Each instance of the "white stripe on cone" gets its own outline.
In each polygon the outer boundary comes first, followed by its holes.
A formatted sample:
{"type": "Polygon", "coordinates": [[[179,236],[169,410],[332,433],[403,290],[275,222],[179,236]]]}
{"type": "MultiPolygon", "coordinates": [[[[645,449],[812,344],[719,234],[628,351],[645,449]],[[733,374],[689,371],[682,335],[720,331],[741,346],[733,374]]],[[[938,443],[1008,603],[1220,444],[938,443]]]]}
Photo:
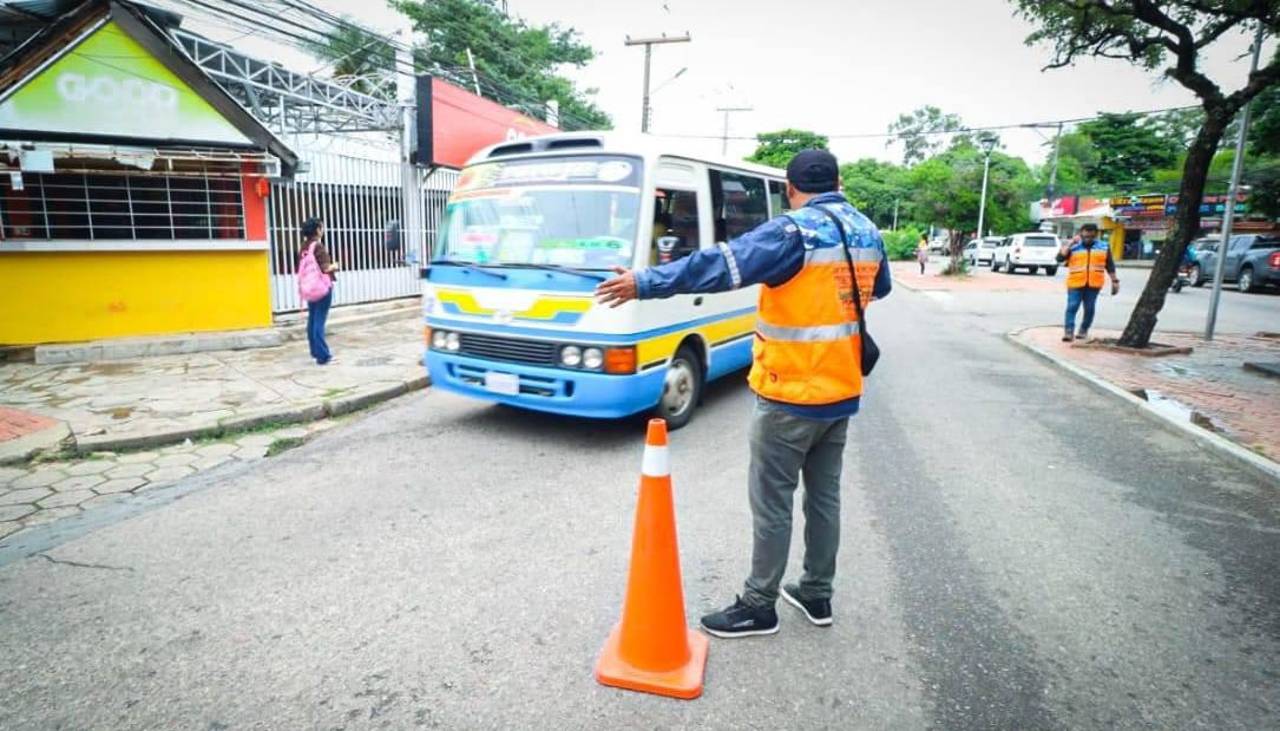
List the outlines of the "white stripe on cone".
{"type": "Polygon", "coordinates": [[[670,475],[670,466],[668,446],[660,446],[646,445],[643,456],[642,467],[642,475],[653,477],[665,477],[670,475]]]}

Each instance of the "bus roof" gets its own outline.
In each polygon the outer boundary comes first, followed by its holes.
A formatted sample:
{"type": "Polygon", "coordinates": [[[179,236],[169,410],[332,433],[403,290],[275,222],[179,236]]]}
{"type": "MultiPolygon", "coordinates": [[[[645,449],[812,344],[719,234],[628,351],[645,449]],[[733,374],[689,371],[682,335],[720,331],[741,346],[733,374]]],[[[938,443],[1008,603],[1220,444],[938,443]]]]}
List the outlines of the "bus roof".
{"type": "Polygon", "coordinates": [[[647,158],[662,156],[676,157],[776,178],[785,178],[785,171],[751,162],[701,154],[691,151],[689,142],[679,143],[657,136],[629,134],[609,131],[578,131],[528,137],[500,143],[483,148],[468,160],[468,165],[490,160],[531,158],[551,155],[594,154],[638,154],[647,158]]]}

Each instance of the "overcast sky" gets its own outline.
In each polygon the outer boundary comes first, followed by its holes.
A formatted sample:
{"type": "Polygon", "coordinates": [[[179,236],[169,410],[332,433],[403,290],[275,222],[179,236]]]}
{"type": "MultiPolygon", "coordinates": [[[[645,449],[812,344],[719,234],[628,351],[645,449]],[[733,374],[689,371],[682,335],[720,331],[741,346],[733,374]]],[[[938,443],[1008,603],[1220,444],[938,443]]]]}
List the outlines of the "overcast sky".
{"type": "MultiPolygon", "coordinates": [[[[1027,47],[1023,40],[1034,28],[1013,13],[1013,5],[1003,0],[826,0],[754,3],[742,0],[635,0],[587,3],[582,0],[509,0],[510,12],[534,24],[554,22],[575,28],[599,56],[585,68],[566,72],[583,86],[598,88],[597,103],[613,117],[617,130],[639,131],[644,49],[624,46],[624,38],[690,32],[692,43],[655,46],[652,74],[655,89],[685,67],[688,71],[653,94],[653,133],[715,136],[699,145],[708,154],[719,154],[723,117],[715,107],[750,106],[755,111],[732,114],[730,135],[743,136],[788,127],[809,129],[832,136],[831,148],[843,161],[868,156],[900,161],[901,151],[879,139],[842,139],[837,136],[883,133],[897,115],[928,103],[958,115],[969,125],[999,125],[1087,116],[1100,111],[1147,110],[1195,103],[1192,95],[1176,84],[1116,60],[1085,60],[1070,68],[1041,72],[1051,53],[1047,47],[1027,47]]],[[[1206,66],[1212,77],[1234,90],[1247,74],[1248,37],[1232,35],[1220,44],[1206,66]]],[[[384,29],[397,27],[397,15],[375,0],[316,0],[317,4],[384,29]]],[[[1001,132],[1007,150],[1036,164],[1046,157],[1042,138],[1029,129],[1001,132]]],[[[740,158],[755,148],[751,140],[729,140],[729,155],[740,158]]]]}

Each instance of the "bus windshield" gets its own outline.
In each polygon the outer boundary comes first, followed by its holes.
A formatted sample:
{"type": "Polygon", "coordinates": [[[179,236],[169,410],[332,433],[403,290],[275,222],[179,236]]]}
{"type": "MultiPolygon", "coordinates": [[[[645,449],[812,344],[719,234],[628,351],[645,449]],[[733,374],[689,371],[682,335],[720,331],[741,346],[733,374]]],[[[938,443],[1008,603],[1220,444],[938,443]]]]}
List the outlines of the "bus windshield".
{"type": "Polygon", "coordinates": [[[606,270],[614,266],[631,266],[636,243],[640,200],[641,162],[633,158],[597,155],[487,162],[465,168],[448,204],[437,258],[486,266],[521,265],[554,265],[586,270],[606,270]]]}

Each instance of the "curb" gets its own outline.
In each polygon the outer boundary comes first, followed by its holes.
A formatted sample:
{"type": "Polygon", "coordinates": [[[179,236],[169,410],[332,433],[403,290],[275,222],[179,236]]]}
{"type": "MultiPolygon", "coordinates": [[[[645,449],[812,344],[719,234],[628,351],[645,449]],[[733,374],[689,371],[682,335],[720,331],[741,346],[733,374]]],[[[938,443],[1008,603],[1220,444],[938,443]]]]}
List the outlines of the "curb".
{"type": "Polygon", "coordinates": [[[28,434],[12,439],[0,443],[0,466],[25,463],[41,452],[57,447],[71,440],[71,432],[66,422],[58,422],[57,424],[37,432],[28,434]]]}
{"type": "Polygon", "coordinates": [[[1112,397],[1132,407],[1140,414],[1174,434],[1191,438],[1201,447],[1280,486],[1280,464],[1253,452],[1219,435],[1194,425],[1175,420],[1153,407],[1146,401],[1088,371],[1036,346],[1017,338],[1028,327],[1005,333],[1005,339],[1014,345],[1038,357],[1083,382],[1095,390],[1112,397]]]}
{"type": "Polygon", "coordinates": [[[73,451],[80,456],[103,451],[126,451],[148,449],[198,439],[214,437],[251,430],[269,424],[289,425],[308,423],[351,413],[414,391],[423,390],[430,386],[429,376],[424,375],[386,386],[367,389],[335,399],[325,399],[303,404],[289,404],[253,410],[231,417],[176,429],[132,434],[121,436],[106,434],[74,438],[73,451]]]}

